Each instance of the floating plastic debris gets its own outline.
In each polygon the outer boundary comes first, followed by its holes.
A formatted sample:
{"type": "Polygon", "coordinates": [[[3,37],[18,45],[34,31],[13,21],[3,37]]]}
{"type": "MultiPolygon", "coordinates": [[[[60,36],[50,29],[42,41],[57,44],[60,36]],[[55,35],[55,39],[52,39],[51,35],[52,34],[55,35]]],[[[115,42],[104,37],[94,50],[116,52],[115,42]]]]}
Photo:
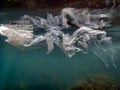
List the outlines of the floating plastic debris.
{"type": "Polygon", "coordinates": [[[101,29],[106,28],[111,26],[112,14],[111,12],[106,12],[106,10],[94,10],[90,11],[89,9],[80,9],[70,8],[66,8],[62,10],[60,15],[53,16],[52,14],[48,13],[47,14],[47,18],[43,18],[38,16],[32,17],[34,16],[25,15],[19,20],[17,21],[15,25],[1,25],[0,28],[0,34],[7,37],[6,42],[19,48],[21,47],[25,48],[38,46],[40,47],[46,44],[48,49],[47,55],[48,54],[54,49],[54,45],[58,46],[67,56],[71,58],[73,56],[78,52],[82,52],[85,54],[89,52],[90,51],[94,53],[104,62],[106,66],[108,66],[112,63],[115,68],[116,66],[114,62],[114,50],[112,46],[112,44],[111,37],[107,37],[107,35],[105,31],[99,29],[101,29]],[[78,28],[72,34],[64,32],[64,29],[68,29],[74,25],[78,28]],[[37,35],[33,33],[36,28],[39,28],[40,31],[42,27],[45,31],[44,33],[41,33],[37,35]]]}
{"type": "Polygon", "coordinates": [[[0,34],[7,37],[7,39],[5,41],[10,44],[19,48],[23,47],[25,43],[26,44],[27,44],[29,39],[32,39],[33,37],[33,31],[29,30],[27,30],[21,29],[18,25],[12,26],[14,25],[1,25],[0,28],[0,34]]]}

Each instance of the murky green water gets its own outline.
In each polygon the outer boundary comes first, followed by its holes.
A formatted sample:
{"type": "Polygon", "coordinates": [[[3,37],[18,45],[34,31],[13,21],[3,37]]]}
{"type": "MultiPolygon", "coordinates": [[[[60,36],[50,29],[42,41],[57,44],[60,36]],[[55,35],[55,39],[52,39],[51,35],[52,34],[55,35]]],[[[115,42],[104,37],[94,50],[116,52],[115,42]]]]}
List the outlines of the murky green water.
{"type": "MultiPolygon", "coordinates": [[[[80,80],[89,76],[90,75],[98,74],[98,75],[102,73],[105,74],[111,75],[120,82],[120,25],[114,25],[113,27],[108,29],[108,35],[113,37],[113,42],[116,53],[117,60],[115,62],[117,66],[117,69],[113,68],[113,66],[109,67],[106,67],[102,61],[95,55],[91,53],[85,55],[81,53],[76,54],[74,57],[70,58],[67,57],[60,49],[56,47],[53,51],[53,52],[48,55],[46,54],[47,50],[47,48],[45,47],[33,50],[23,51],[21,51],[14,47],[6,43],[4,40],[5,37],[0,36],[0,90],[67,90],[75,84],[80,80]]],[[[4,10],[0,10],[0,23],[9,23],[10,21],[18,19],[21,16],[25,14],[31,14],[25,11],[7,10],[9,11],[4,10]]],[[[41,15],[41,13],[36,12],[32,12],[32,14],[34,14],[41,15]]]]}

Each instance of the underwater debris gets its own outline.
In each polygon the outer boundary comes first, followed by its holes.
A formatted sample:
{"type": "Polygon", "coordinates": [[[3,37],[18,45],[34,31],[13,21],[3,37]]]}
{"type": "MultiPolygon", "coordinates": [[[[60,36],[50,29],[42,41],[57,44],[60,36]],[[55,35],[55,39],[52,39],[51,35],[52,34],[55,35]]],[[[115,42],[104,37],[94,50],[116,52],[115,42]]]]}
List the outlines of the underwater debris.
{"type": "Polygon", "coordinates": [[[10,44],[11,44],[19,48],[19,47],[23,46],[22,47],[26,48],[37,45],[40,47],[44,45],[47,45],[48,50],[48,54],[54,49],[54,45],[58,46],[67,56],[71,58],[73,56],[78,52],[82,52],[85,54],[89,52],[90,51],[94,52],[105,64],[107,66],[109,66],[111,63],[115,68],[116,66],[114,62],[114,56],[115,52],[112,46],[112,44],[111,37],[107,37],[107,33],[104,31],[98,29],[101,29],[106,28],[112,26],[110,25],[112,18],[112,12],[106,12],[106,10],[93,10],[91,11],[87,9],[80,9],[70,8],[66,8],[62,10],[60,15],[53,16],[52,14],[48,13],[47,14],[47,18],[42,18],[38,16],[32,17],[34,16],[25,15],[19,20],[17,21],[15,25],[1,25],[0,28],[0,34],[7,37],[6,41],[10,44]],[[71,27],[68,22],[70,22],[76,26],[77,26],[77,30],[76,30],[72,33],[74,34],[64,33],[63,29],[68,29],[71,27]],[[37,35],[33,33],[36,29],[37,27],[39,31],[42,28],[46,31],[37,35]],[[44,41],[45,43],[42,42],[44,41]]]}
{"type": "Polygon", "coordinates": [[[111,26],[112,16],[113,12],[110,10],[103,9],[89,10],[88,8],[84,9],[67,8],[66,8],[61,11],[62,18],[62,22],[63,26],[67,27],[71,27],[67,24],[68,21],[74,24],[79,27],[83,26],[87,26],[94,29],[102,29],[106,27],[110,27],[111,26]]]}
{"type": "Polygon", "coordinates": [[[94,74],[96,75],[92,75],[84,79],[79,81],[76,85],[75,85],[69,90],[119,90],[120,89],[120,85],[118,81],[112,76],[107,74],[94,74]]]}
{"type": "Polygon", "coordinates": [[[29,29],[28,26],[25,26],[28,30],[24,30],[24,29],[18,27],[18,25],[12,26],[14,25],[1,25],[0,28],[0,34],[7,37],[7,39],[5,39],[6,42],[10,44],[19,48],[25,47],[22,45],[29,43],[29,39],[32,39],[33,35],[32,31],[33,33],[33,31],[30,30],[29,29]]]}

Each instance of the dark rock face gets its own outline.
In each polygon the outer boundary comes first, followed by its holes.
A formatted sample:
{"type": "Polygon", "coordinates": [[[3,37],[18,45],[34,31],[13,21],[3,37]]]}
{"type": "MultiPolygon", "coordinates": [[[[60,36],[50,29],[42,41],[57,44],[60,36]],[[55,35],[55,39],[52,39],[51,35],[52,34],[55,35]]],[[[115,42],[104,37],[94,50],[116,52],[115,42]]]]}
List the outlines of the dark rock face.
{"type": "Polygon", "coordinates": [[[80,81],[79,83],[74,86],[70,89],[68,90],[120,90],[120,85],[118,81],[112,76],[105,74],[95,74],[97,75],[90,76],[85,79],[81,80],[80,81]]]}
{"type": "MultiPolygon", "coordinates": [[[[47,9],[58,9],[68,7],[83,8],[103,8],[108,7],[108,8],[112,6],[113,4],[112,2],[108,3],[110,4],[106,6],[105,1],[107,0],[1,0],[1,4],[0,7],[4,7],[15,8],[21,8],[36,9],[40,9],[38,8],[47,9]]],[[[116,0],[117,4],[116,7],[120,6],[120,2],[117,2],[120,0],[116,0]]]]}

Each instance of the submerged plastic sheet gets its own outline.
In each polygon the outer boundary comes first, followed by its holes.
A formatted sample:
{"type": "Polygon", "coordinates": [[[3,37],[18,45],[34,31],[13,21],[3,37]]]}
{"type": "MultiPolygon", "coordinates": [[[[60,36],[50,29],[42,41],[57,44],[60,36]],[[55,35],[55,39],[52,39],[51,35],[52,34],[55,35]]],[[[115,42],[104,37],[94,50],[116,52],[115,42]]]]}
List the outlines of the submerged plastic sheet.
{"type": "Polygon", "coordinates": [[[116,67],[114,61],[114,52],[115,52],[112,46],[112,44],[111,37],[107,37],[107,35],[105,31],[98,30],[108,27],[110,27],[112,18],[112,13],[108,10],[110,12],[106,12],[106,10],[95,10],[91,11],[88,9],[80,9],[70,8],[66,8],[62,10],[60,15],[55,16],[51,15],[53,14],[47,13],[47,18],[43,18],[38,16],[32,17],[34,16],[25,15],[19,20],[17,21],[16,25],[1,25],[0,28],[0,34],[7,37],[6,41],[10,44],[15,46],[19,48],[22,46],[24,48],[32,47],[36,47],[36,45],[39,47],[45,46],[47,45],[48,50],[48,54],[54,49],[54,45],[58,46],[68,57],[72,57],[73,56],[78,52],[82,52],[85,54],[86,54],[90,51],[91,51],[97,55],[105,64],[107,66],[108,66],[112,63],[114,67],[116,67]],[[77,28],[78,29],[74,31],[73,34],[66,33],[65,34],[63,30],[69,28],[73,26],[71,25],[75,25],[77,28]],[[42,28],[46,31],[43,33],[37,34],[37,35],[33,33],[36,28],[39,28],[38,30],[42,30],[40,28],[42,28]],[[68,24],[68,22],[70,23],[72,24],[68,24]],[[44,45],[43,43],[44,41],[44,45]]]}

